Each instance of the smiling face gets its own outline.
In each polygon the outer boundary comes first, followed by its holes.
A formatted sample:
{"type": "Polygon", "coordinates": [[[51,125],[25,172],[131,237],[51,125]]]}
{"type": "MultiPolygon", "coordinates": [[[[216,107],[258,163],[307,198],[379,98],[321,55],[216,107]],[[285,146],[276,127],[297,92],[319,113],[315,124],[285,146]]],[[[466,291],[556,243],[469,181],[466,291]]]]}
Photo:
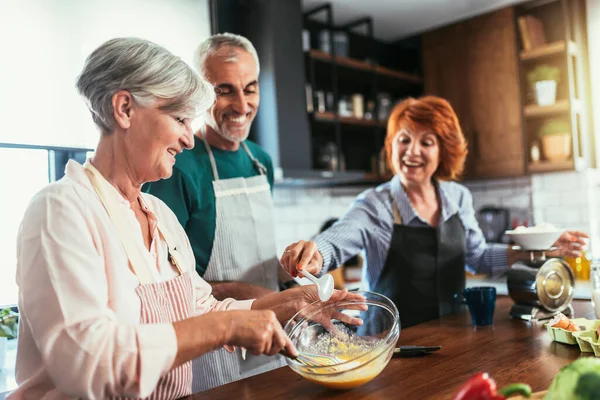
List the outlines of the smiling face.
{"type": "Polygon", "coordinates": [[[214,105],[208,112],[207,125],[222,137],[230,142],[239,143],[248,137],[250,127],[255,117],[259,105],[258,68],[254,59],[250,53],[242,49],[229,47],[223,47],[207,58],[204,65],[204,76],[214,86],[217,93],[217,99],[214,105]]]}
{"type": "Polygon", "coordinates": [[[401,180],[404,185],[422,185],[430,182],[440,163],[440,149],[438,137],[431,131],[424,129],[417,129],[413,130],[402,128],[398,133],[393,142],[392,147],[392,162],[396,173],[400,175],[401,180]]]}
{"type": "Polygon", "coordinates": [[[166,111],[160,109],[163,102],[159,101],[152,106],[144,107],[134,105],[131,116],[131,123],[125,135],[124,144],[130,163],[137,170],[133,172],[141,182],[149,182],[171,177],[175,162],[175,155],[180,153],[185,149],[191,149],[194,143],[191,125],[191,119],[181,113],[166,111]]]}

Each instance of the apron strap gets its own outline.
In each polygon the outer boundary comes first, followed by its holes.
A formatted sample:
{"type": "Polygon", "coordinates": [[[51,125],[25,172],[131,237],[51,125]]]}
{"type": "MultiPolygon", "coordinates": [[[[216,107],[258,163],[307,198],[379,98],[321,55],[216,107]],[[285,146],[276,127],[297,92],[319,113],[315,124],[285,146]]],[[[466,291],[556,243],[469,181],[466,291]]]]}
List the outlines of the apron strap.
{"type": "MultiPolygon", "coordinates": [[[[120,205],[115,203],[110,195],[105,192],[106,185],[110,185],[95,167],[87,160],[84,167],[93,186],[117,231],[119,237],[127,255],[131,268],[142,284],[146,284],[155,283],[153,279],[147,265],[139,251],[138,247],[133,241],[133,235],[130,234],[130,229],[125,222],[125,218],[118,215],[120,212],[120,205]]],[[[170,261],[176,268],[181,276],[184,272],[181,267],[182,263],[179,254],[176,250],[175,243],[171,234],[164,226],[159,219],[157,224],[159,233],[161,233],[167,244],[168,252],[170,261]]]]}
{"type": "Polygon", "coordinates": [[[241,142],[241,144],[244,149],[249,156],[252,161],[255,168],[256,168],[260,175],[266,175],[267,171],[267,168],[256,159],[250,151],[245,142],[241,142]]]}
{"type": "Polygon", "coordinates": [[[209,158],[211,165],[214,180],[219,180],[219,177],[215,159],[214,158],[212,151],[209,144],[208,143],[205,139],[204,136],[204,126],[200,131],[200,137],[202,141],[209,156],[209,158]]]}
{"type": "Polygon", "coordinates": [[[146,284],[153,283],[152,277],[147,268],[147,265],[140,253],[135,243],[133,243],[133,236],[128,234],[129,229],[126,224],[124,218],[120,218],[120,216],[116,215],[119,211],[119,205],[111,201],[111,197],[105,191],[103,185],[103,180],[108,184],[97,169],[87,160],[84,167],[94,189],[99,197],[111,220],[116,229],[117,233],[127,255],[129,262],[133,271],[140,281],[141,284],[146,284]]]}
{"type": "Polygon", "coordinates": [[[393,211],[394,219],[394,224],[397,225],[401,225],[403,224],[401,216],[399,212],[398,206],[395,201],[392,195],[390,193],[390,198],[393,211]]]}
{"type": "MultiPolygon", "coordinates": [[[[219,180],[219,177],[215,159],[214,158],[213,153],[208,143],[204,137],[204,127],[200,129],[200,137],[203,142],[207,152],[209,156],[214,180],[219,180]]],[[[254,166],[260,175],[266,175],[267,171],[267,168],[255,158],[249,149],[244,141],[242,141],[241,145],[250,158],[254,166]]]]}
{"type": "Polygon", "coordinates": [[[176,242],[170,232],[164,227],[159,218],[158,223],[158,230],[165,240],[167,244],[168,254],[170,262],[175,266],[181,276],[184,272],[181,266],[183,265],[182,260],[181,262],[180,254],[177,249],[175,245],[176,242]]]}

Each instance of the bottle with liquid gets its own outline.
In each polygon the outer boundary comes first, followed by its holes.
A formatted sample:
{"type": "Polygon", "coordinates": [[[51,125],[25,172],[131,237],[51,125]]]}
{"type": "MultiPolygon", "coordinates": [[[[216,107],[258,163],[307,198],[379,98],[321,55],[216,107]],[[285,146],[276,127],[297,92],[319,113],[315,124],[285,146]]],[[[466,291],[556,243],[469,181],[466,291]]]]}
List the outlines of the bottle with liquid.
{"type": "MultiPolygon", "coordinates": [[[[572,270],[574,274],[575,280],[589,280],[591,271],[591,256],[589,252],[585,252],[579,257],[565,257],[565,260],[572,270]]],[[[600,259],[599,262],[600,267],[600,259]]]]}
{"type": "Polygon", "coordinates": [[[600,319],[600,259],[595,259],[591,267],[591,272],[590,277],[592,292],[592,304],[595,312],[596,318],[600,319]]]}

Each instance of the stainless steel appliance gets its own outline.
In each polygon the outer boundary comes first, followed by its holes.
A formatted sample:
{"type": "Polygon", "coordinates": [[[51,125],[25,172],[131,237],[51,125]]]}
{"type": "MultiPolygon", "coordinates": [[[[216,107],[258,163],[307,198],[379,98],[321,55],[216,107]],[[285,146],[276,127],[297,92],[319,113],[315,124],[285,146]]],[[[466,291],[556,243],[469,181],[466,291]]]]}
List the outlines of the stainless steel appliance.
{"type": "MultiPolygon", "coordinates": [[[[545,251],[535,252],[531,251],[529,263],[519,263],[512,266],[507,273],[507,283],[509,295],[515,303],[510,310],[511,317],[527,320],[541,320],[550,318],[560,312],[566,315],[573,315],[573,310],[571,303],[573,298],[575,281],[573,272],[566,262],[557,258],[546,259],[545,251]]],[[[513,248],[518,250],[517,245],[513,248]]]]}

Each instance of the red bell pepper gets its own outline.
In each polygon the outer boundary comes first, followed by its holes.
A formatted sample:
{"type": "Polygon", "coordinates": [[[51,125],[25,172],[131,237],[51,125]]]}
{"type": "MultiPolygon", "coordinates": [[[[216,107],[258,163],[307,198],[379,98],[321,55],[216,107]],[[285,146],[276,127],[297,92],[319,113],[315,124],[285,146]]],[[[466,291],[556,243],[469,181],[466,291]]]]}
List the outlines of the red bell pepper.
{"type": "Polygon", "coordinates": [[[490,377],[488,373],[479,372],[471,377],[460,389],[453,399],[454,400],[504,400],[508,397],[514,394],[519,394],[527,397],[531,397],[531,387],[528,385],[520,383],[508,385],[501,389],[497,390],[496,382],[490,377]]]}

